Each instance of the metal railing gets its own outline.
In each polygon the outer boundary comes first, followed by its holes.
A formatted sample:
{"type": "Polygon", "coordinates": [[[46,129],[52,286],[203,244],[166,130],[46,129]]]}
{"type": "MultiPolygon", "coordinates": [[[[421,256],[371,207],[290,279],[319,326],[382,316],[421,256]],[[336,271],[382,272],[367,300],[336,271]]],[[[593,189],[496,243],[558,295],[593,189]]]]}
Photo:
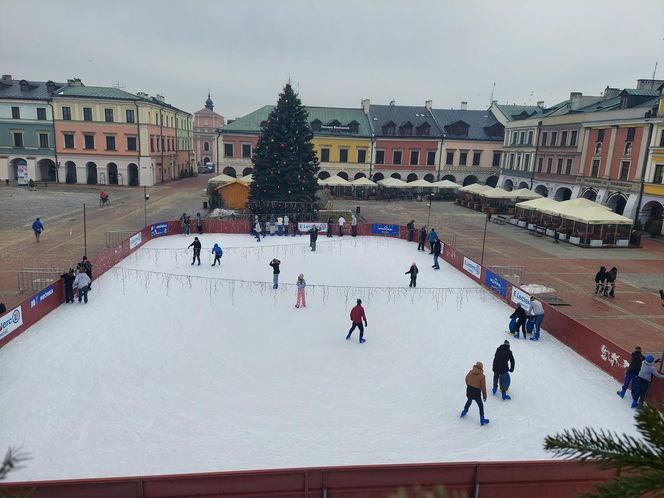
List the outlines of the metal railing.
{"type": "Polygon", "coordinates": [[[514,285],[519,286],[525,280],[526,274],[526,268],[521,266],[486,266],[487,269],[496,274],[500,276],[514,285]]]}
{"type": "Polygon", "coordinates": [[[105,239],[106,247],[109,248],[118,246],[121,242],[127,239],[136,233],[136,230],[132,231],[109,231],[105,232],[105,239]]]}
{"type": "Polygon", "coordinates": [[[60,269],[48,268],[25,268],[17,272],[18,288],[18,293],[21,294],[28,292],[33,293],[43,289],[59,279],[64,271],[60,269]]]}

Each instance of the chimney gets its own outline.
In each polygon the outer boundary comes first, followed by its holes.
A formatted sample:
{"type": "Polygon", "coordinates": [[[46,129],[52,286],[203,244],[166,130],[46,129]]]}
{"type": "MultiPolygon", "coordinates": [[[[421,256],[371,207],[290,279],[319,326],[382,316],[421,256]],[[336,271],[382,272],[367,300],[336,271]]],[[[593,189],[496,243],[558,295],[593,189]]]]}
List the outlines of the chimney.
{"type": "Polygon", "coordinates": [[[612,88],[607,85],[603,93],[604,100],[609,99],[618,96],[620,92],[620,89],[616,88],[612,88]]]}
{"type": "Polygon", "coordinates": [[[539,109],[544,109],[544,101],[537,101],[537,107],[541,108],[539,109]]]}
{"type": "Polygon", "coordinates": [[[68,86],[72,87],[76,87],[83,86],[83,85],[80,78],[71,78],[73,79],[68,79],[67,82],[68,86]]]}
{"type": "Polygon", "coordinates": [[[146,99],[148,98],[148,94],[144,92],[137,92],[137,94],[136,94],[139,98],[146,99]]]}
{"type": "Polygon", "coordinates": [[[156,97],[157,100],[161,102],[164,102],[164,96],[162,95],[157,94],[156,97]]]}
{"type": "Polygon", "coordinates": [[[460,109],[463,110],[467,110],[467,101],[461,101],[460,105],[460,109]]]}
{"type": "Polygon", "coordinates": [[[580,92],[571,92],[570,95],[569,102],[570,110],[577,110],[581,107],[582,93],[580,92]]]}
{"type": "Polygon", "coordinates": [[[363,111],[365,115],[368,115],[369,114],[370,106],[370,99],[362,99],[361,102],[362,111],[363,111]]]}
{"type": "Polygon", "coordinates": [[[425,108],[429,110],[433,109],[432,108],[432,100],[426,100],[425,103],[425,108]]]}
{"type": "Polygon", "coordinates": [[[4,75],[2,75],[2,81],[12,81],[12,75],[6,74],[4,75]]]}

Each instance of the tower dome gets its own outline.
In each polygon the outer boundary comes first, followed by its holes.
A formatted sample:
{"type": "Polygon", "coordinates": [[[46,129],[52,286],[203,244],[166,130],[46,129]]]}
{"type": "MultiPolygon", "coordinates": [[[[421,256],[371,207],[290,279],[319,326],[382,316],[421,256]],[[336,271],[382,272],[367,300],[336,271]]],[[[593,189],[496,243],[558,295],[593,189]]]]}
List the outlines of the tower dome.
{"type": "Polygon", "coordinates": [[[205,107],[210,110],[213,111],[214,104],[210,96],[210,92],[208,92],[208,97],[205,102],[205,107]]]}

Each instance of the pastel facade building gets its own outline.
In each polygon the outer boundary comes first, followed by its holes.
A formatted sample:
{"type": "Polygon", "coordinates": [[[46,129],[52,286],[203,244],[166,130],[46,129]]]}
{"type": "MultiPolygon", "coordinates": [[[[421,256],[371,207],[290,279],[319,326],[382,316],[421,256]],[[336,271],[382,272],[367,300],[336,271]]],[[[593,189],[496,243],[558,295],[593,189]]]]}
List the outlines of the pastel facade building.
{"type": "Polygon", "coordinates": [[[217,130],[221,128],[225,125],[225,118],[214,111],[214,104],[209,93],[204,108],[194,113],[193,127],[194,147],[195,158],[198,165],[204,165],[208,163],[213,163],[216,165],[219,161],[219,152],[217,148],[217,130]]]}

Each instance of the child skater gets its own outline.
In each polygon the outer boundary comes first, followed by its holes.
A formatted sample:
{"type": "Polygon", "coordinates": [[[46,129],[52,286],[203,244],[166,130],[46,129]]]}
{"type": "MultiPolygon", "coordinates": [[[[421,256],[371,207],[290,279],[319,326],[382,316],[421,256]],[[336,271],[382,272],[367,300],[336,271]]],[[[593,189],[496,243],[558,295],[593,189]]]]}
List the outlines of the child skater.
{"type": "Polygon", "coordinates": [[[306,307],[306,301],[305,292],[306,282],[302,273],[298,277],[296,284],[297,286],[297,299],[295,307],[298,308],[302,307],[306,307]]]}

